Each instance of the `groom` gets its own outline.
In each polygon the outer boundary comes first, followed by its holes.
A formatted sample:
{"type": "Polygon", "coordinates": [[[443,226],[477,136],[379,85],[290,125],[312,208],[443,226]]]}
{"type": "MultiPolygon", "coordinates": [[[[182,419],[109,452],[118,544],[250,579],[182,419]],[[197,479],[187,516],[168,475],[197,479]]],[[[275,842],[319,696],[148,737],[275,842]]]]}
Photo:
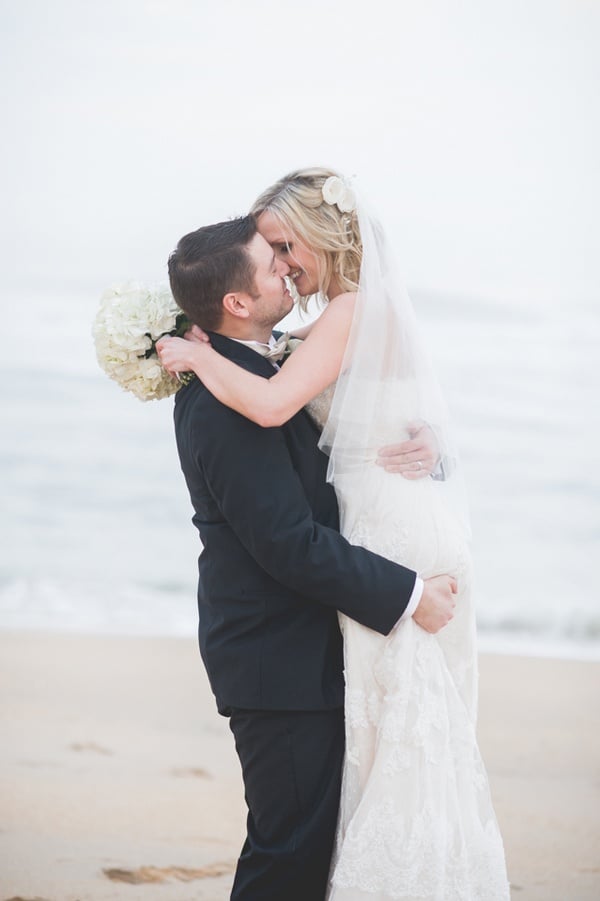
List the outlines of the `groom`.
{"type": "MultiPolygon", "coordinates": [[[[317,448],[318,431],[303,410],[280,428],[261,428],[218,402],[197,379],[177,392],[174,417],[179,456],[195,512],[193,519],[204,547],[199,559],[199,643],[219,712],[229,718],[242,768],[248,812],[247,836],[237,867],[231,898],[240,901],[321,901],[325,895],[337,817],[344,746],[342,642],[337,620],[337,610],[382,634],[388,634],[404,615],[412,615],[427,631],[438,632],[452,617],[454,583],[444,575],[423,583],[414,572],[348,542],[339,534],[338,508],[332,486],[326,482],[327,459],[317,448]]],[[[277,370],[269,355],[273,326],[291,310],[292,300],[283,278],[289,270],[257,231],[253,218],[246,217],[198,229],[180,240],[168,263],[173,296],[192,321],[208,332],[215,350],[253,373],[268,378],[277,370]]]]}

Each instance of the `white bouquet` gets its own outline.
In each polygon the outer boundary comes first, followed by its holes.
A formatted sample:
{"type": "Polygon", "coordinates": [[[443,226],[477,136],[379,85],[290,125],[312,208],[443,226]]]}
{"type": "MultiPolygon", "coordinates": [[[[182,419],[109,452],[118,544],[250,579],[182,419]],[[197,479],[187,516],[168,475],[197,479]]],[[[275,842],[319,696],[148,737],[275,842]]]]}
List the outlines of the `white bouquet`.
{"type": "Polygon", "coordinates": [[[175,393],[190,378],[189,374],[184,374],[179,380],[171,376],[160,364],[155,348],[157,340],[166,335],[183,336],[192,324],[178,306],[168,288],[164,286],[147,287],[140,283],[131,281],[109,288],[102,296],[93,329],[93,334],[98,362],[107,375],[125,389],[143,401],[165,398],[175,393]]]}

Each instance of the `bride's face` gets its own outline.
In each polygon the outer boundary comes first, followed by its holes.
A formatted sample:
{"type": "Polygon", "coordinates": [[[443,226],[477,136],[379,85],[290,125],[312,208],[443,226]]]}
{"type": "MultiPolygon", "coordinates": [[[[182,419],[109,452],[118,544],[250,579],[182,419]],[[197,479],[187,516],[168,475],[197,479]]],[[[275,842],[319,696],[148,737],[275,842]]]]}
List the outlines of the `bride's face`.
{"type": "Polygon", "coordinates": [[[259,216],[257,221],[258,231],[272,247],[277,257],[287,263],[290,269],[289,277],[293,280],[299,294],[305,297],[316,293],[320,290],[319,279],[319,269],[316,255],[298,240],[286,226],[281,223],[273,213],[266,211],[259,216]]]}

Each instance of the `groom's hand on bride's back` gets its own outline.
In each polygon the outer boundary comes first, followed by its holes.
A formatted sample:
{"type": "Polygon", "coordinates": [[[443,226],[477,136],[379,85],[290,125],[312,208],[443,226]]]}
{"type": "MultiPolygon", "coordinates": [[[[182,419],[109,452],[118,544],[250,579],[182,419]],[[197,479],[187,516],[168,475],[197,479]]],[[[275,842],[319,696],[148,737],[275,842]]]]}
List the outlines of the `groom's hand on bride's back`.
{"type": "Polygon", "coordinates": [[[413,619],[426,631],[435,634],[448,624],[453,617],[456,604],[455,598],[458,588],[456,580],[448,575],[442,575],[424,580],[424,589],[419,603],[413,615],[413,619]]]}
{"type": "Polygon", "coordinates": [[[376,463],[390,473],[400,473],[405,479],[414,480],[431,476],[436,478],[440,463],[439,447],[435,433],[429,424],[422,421],[417,421],[409,424],[408,428],[410,439],[395,445],[390,445],[380,448],[376,463]]]}

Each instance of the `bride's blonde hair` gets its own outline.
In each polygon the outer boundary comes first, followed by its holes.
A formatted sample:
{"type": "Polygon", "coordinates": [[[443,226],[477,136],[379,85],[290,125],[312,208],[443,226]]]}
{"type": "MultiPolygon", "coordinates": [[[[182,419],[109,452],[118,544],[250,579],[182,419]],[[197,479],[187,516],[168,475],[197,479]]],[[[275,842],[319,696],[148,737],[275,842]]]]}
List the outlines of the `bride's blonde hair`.
{"type": "MultiPolygon", "coordinates": [[[[250,212],[256,219],[265,211],[271,212],[299,241],[315,254],[318,266],[320,291],[324,293],[334,277],[342,291],[356,292],[358,288],[362,253],[362,245],[356,210],[349,212],[341,212],[337,205],[326,203],[322,191],[324,183],[332,176],[342,177],[336,172],[327,168],[315,167],[295,171],[287,175],[265,190],[254,203],[250,212]]],[[[308,298],[300,298],[301,305],[305,307],[308,298]]]]}

